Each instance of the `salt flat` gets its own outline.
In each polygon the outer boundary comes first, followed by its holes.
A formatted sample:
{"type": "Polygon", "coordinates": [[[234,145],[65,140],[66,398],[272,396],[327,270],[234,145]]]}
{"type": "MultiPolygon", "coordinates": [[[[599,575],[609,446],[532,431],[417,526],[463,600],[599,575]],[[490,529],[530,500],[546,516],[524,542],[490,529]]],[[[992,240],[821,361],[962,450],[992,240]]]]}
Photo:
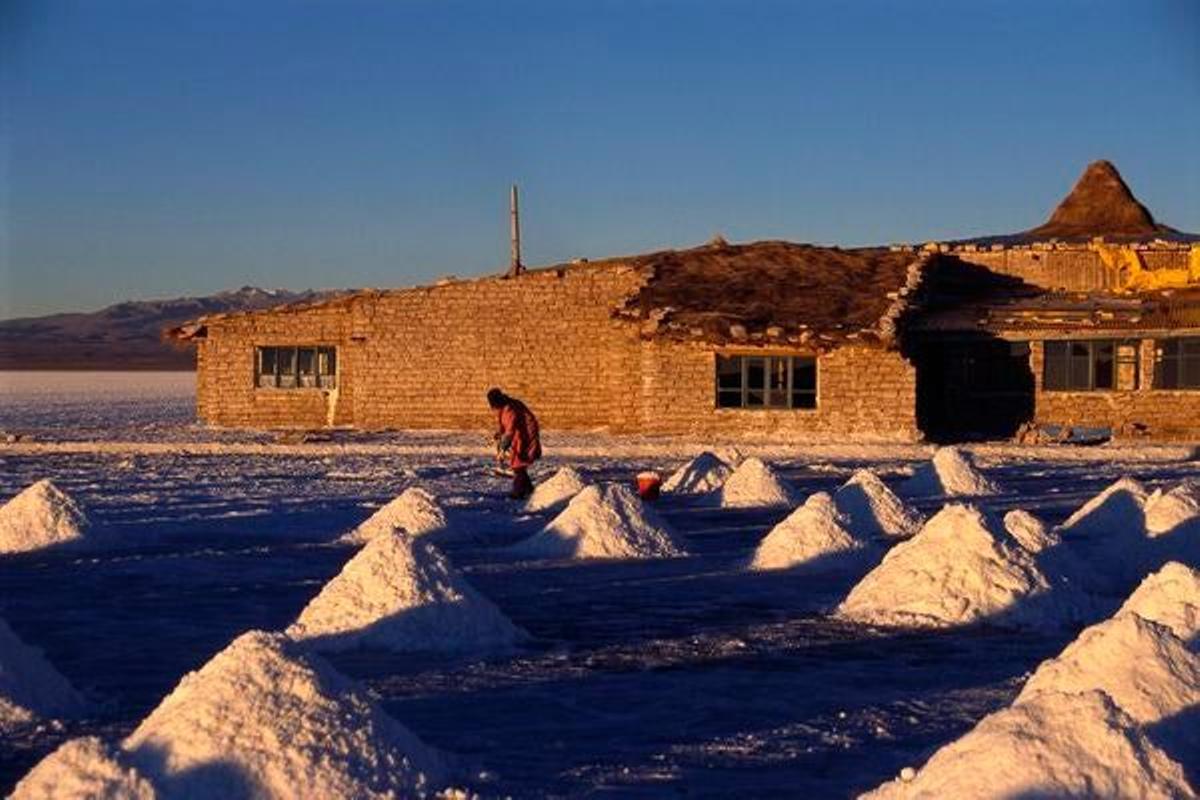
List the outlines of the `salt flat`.
{"type": "MultiPolygon", "coordinates": [[[[757,544],[792,509],[721,509],[701,498],[665,497],[655,508],[685,542],[688,557],[653,561],[531,561],[503,551],[546,525],[547,514],[528,515],[501,497],[506,485],[491,475],[482,434],[391,434],[312,444],[277,445],[267,434],[210,431],[191,425],[190,376],[132,376],[99,392],[80,374],[44,384],[28,378],[22,388],[0,374],[0,431],[30,434],[30,440],[0,447],[0,501],[47,477],[84,506],[103,548],[79,552],[52,549],[0,557],[0,614],[26,643],[37,646],[90,702],[85,717],[24,728],[0,744],[0,791],[5,792],[42,757],[67,738],[94,734],[114,743],[129,733],[179,681],[248,629],[283,630],[356,551],[333,541],[412,484],[431,490],[465,534],[439,545],[458,570],[533,639],[512,653],[483,658],[354,651],[329,656],[339,670],[368,684],[391,714],[429,745],[463,758],[464,785],[487,796],[545,796],[781,793],[787,796],[853,796],[894,777],[1017,697],[1026,674],[1060,651],[1079,631],[1013,633],[991,628],[900,633],[835,621],[827,613],[851,588],[844,575],[751,572],[742,568],[757,544]]],[[[1055,524],[1122,475],[1157,489],[1200,474],[1189,449],[973,447],[977,461],[1003,489],[984,503],[995,513],[1022,507],[1055,524]]],[[[769,461],[801,496],[836,489],[856,469],[867,465],[895,489],[931,449],[848,443],[797,446],[761,441],[742,448],[769,461]]],[[[571,465],[591,482],[630,481],[642,469],[671,473],[704,443],[551,433],[536,478],[571,465]]],[[[939,498],[916,498],[917,509],[928,516],[942,506],[939,498]]]]}

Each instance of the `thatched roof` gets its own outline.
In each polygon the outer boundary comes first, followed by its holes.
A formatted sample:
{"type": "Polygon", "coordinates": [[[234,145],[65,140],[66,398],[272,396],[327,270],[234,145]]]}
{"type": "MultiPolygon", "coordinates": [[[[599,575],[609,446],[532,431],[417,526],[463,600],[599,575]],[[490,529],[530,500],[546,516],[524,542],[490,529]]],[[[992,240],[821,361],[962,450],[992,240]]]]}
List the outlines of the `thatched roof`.
{"type": "Polygon", "coordinates": [[[719,240],[708,245],[686,250],[669,250],[623,259],[624,263],[644,268],[648,277],[646,284],[617,314],[642,321],[645,335],[723,342],[778,340],[819,344],[858,339],[879,343],[891,340],[895,324],[920,280],[921,256],[875,248],[846,250],[778,241],[732,244],[719,240]]]}

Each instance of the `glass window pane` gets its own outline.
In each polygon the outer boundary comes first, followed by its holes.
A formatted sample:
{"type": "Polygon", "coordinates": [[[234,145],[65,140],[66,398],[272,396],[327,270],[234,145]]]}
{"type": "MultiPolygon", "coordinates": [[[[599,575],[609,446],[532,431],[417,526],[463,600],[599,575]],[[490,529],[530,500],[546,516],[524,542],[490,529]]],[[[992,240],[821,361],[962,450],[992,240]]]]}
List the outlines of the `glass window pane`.
{"type": "Polygon", "coordinates": [[[746,366],[746,405],[761,407],[765,404],[766,372],[765,358],[745,358],[746,366]]]}
{"type": "Polygon", "coordinates": [[[1179,360],[1176,358],[1165,358],[1155,366],[1155,387],[1162,389],[1174,389],[1179,387],[1179,360]]]}
{"type": "Polygon", "coordinates": [[[317,386],[316,366],[316,352],[314,348],[299,348],[297,351],[297,361],[298,385],[302,387],[313,387],[317,386]]]}
{"type": "Polygon", "coordinates": [[[1093,370],[1094,388],[1099,389],[1115,389],[1114,347],[1112,342],[1095,342],[1094,347],[1094,366],[1093,370]]]}
{"type": "Polygon", "coordinates": [[[793,391],[798,392],[803,391],[816,392],[816,360],[812,358],[798,358],[793,358],[793,391]]]}
{"type": "Polygon", "coordinates": [[[258,386],[264,388],[274,387],[276,382],[277,352],[275,348],[265,347],[257,349],[257,362],[256,369],[258,386]]]}
{"type": "Polygon", "coordinates": [[[719,408],[734,408],[741,407],[742,403],[742,399],[741,390],[735,391],[719,391],[717,404],[719,408]]]}
{"type": "Polygon", "coordinates": [[[1176,339],[1178,351],[1185,355],[1194,356],[1200,356],[1200,338],[1176,339]]]}
{"type": "Polygon", "coordinates": [[[815,392],[793,392],[792,407],[802,409],[815,409],[817,405],[816,401],[817,399],[815,392]]]}
{"type": "Polygon", "coordinates": [[[1178,384],[1180,388],[1196,389],[1200,387],[1200,357],[1191,357],[1183,359],[1180,371],[1178,384]]]}
{"type": "Polygon", "coordinates": [[[1044,347],[1043,388],[1047,390],[1063,390],[1067,388],[1067,348],[1065,342],[1053,341],[1046,341],[1044,347]]]}
{"type": "Polygon", "coordinates": [[[717,382],[718,390],[736,390],[740,392],[742,376],[742,358],[737,356],[722,356],[718,355],[716,360],[717,382]]]}
{"type": "Polygon", "coordinates": [[[765,359],[767,374],[767,405],[771,407],[784,408],[788,407],[788,374],[789,366],[787,357],[774,357],[765,359]]]}

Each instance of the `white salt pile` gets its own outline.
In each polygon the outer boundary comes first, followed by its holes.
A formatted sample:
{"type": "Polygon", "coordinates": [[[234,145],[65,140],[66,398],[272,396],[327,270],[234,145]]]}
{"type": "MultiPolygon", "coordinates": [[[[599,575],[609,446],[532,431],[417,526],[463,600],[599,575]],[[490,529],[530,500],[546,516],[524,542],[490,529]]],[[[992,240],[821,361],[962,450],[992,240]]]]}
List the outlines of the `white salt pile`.
{"type": "Polygon", "coordinates": [[[94,737],[86,737],[66,742],[36,765],[16,786],[11,800],[94,800],[99,797],[108,800],[155,800],[158,796],[156,790],[136,768],[129,763],[129,754],[94,737]]]}
{"type": "Polygon", "coordinates": [[[1148,496],[1144,487],[1137,481],[1128,477],[1123,477],[1101,491],[1068,517],[1061,527],[1064,533],[1074,536],[1086,535],[1097,536],[1107,536],[1117,533],[1136,533],[1139,537],[1145,528],[1145,506],[1148,496]]]}
{"type": "Polygon", "coordinates": [[[1153,537],[1172,531],[1184,523],[1200,519],[1200,481],[1189,481],[1176,486],[1165,492],[1156,489],[1147,499],[1144,507],[1146,531],[1153,537]]]}
{"type": "Polygon", "coordinates": [[[775,526],[758,546],[751,559],[749,568],[753,570],[788,569],[825,556],[863,551],[865,545],[854,537],[848,529],[850,519],[838,510],[832,497],[828,493],[820,492],[810,496],[804,504],[775,526]]]}
{"type": "Polygon", "coordinates": [[[942,447],[935,452],[930,462],[921,465],[901,487],[901,493],[910,496],[985,496],[999,493],[1000,487],[981,472],[967,453],[955,447],[942,447]]]}
{"type": "Polygon", "coordinates": [[[538,558],[647,558],[680,556],[685,554],[683,547],[666,525],[653,510],[645,506],[635,493],[624,485],[610,484],[602,487],[594,485],[585,488],[571,500],[567,507],[541,531],[509,548],[511,553],[538,558]]]}
{"type": "Polygon", "coordinates": [[[1044,523],[1034,515],[1022,509],[1016,509],[1008,512],[1003,519],[1004,528],[1026,551],[1033,553],[1038,553],[1058,544],[1060,540],[1056,533],[1048,529],[1044,523]]]}
{"type": "Polygon", "coordinates": [[[677,470],[664,482],[662,489],[663,493],[682,494],[706,494],[719,489],[733,472],[733,467],[714,453],[706,451],[696,456],[677,470]]]}
{"type": "Polygon", "coordinates": [[[1132,613],[1168,627],[1183,641],[1194,647],[1200,645],[1200,571],[1172,561],[1145,579],[1123,604],[1117,614],[1132,613]]]}
{"type": "Polygon", "coordinates": [[[526,503],[525,512],[534,513],[554,508],[568,501],[588,485],[587,481],[574,469],[568,466],[560,469],[550,478],[538,484],[526,503]]]}
{"type": "Polygon", "coordinates": [[[397,651],[456,652],[483,652],[507,649],[525,636],[489,599],[478,593],[431,545],[400,532],[374,537],[305,608],[286,632],[295,639],[308,641],[319,650],[337,651],[366,646],[397,651]]]}
{"type": "Polygon", "coordinates": [[[1035,563],[1034,557],[1005,532],[999,522],[972,505],[949,504],[936,514],[914,537],[895,546],[875,569],[854,587],[837,610],[841,617],[871,624],[910,627],[947,627],[984,621],[1010,627],[1053,628],[1080,617],[1084,600],[1068,587],[1052,587],[1035,563]]]}
{"type": "Polygon", "coordinates": [[[721,506],[728,508],[773,507],[794,505],[798,499],[794,490],[779,477],[772,467],[755,457],[749,457],[726,480],[721,489],[721,506]]]}
{"type": "Polygon", "coordinates": [[[80,713],[85,707],[84,701],[67,680],[46,660],[41,651],[22,642],[4,620],[0,617],[0,731],[48,717],[68,717],[80,713]]]}
{"type": "Polygon", "coordinates": [[[987,716],[970,732],[936,752],[918,772],[902,776],[861,797],[879,800],[894,798],[953,798],[960,800],[991,798],[1072,797],[1085,798],[1194,798],[1182,766],[1154,745],[1130,718],[1101,691],[1083,693],[1047,693],[987,716]]]}
{"type": "Polygon", "coordinates": [[[402,530],[412,536],[419,536],[446,528],[447,522],[445,513],[431,493],[419,487],[410,487],[380,509],[356,528],[340,537],[339,542],[354,544],[362,544],[380,535],[402,530]]]}
{"type": "Polygon", "coordinates": [[[0,507],[0,553],[27,552],[55,545],[80,542],[89,524],[87,518],[74,501],[47,479],[34,483],[0,507]]]}
{"type": "Polygon", "coordinates": [[[242,798],[292,798],[300,791],[306,796],[373,798],[421,796],[444,784],[446,768],[441,755],[427,746],[319,656],[296,652],[290,640],[281,634],[252,631],[241,636],[197,671],[187,675],[123,743],[133,762],[166,796],[242,798]]]}
{"type": "Polygon", "coordinates": [[[834,501],[838,510],[849,518],[851,527],[857,535],[868,537],[909,537],[919,529],[923,521],[920,515],[902,502],[873,471],[866,469],[859,469],[834,493],[834,501]]]}
{"type": "Polygon", "coordinates": [[[1188,651],[1182,641],[1168,627],[1146,620],[1134,613],[1121,613],[1112,618],[1085,630],[1055,658],[1043,662],[1029,679],[1015,702],[1021,703],[1046,692],[1076,693],[1093,690],[1103,690],[1123,710],[1140,724],[1148,725],[1172,716],[1200,702],[1200,657],[1188,651]]]}

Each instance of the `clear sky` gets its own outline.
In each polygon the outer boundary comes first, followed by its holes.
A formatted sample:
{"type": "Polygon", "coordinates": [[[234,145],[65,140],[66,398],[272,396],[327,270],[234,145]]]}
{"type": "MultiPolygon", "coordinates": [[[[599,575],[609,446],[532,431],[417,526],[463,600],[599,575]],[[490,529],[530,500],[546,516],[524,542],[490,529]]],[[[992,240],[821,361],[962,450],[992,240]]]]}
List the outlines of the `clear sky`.
{"type": "Polygon", "coordinates": [[[4,261],[0,281],[0,317],[94,308],[127,298],[204,294],[248,284],[272,287],[395,286],[495,271],[507,265],[507,185],[522,186],[526,262],[536,264],[698,244],[719,233],[732,240],[775,238],[852,245],[1014,231],[1040,223],[1089,160],[1109,157],[1162,222],[1200,231],[1200,2],[1193,0],[754,2],[556,0],[549,2],[157,0],[0,0],[0,218],[4,261]]]}

